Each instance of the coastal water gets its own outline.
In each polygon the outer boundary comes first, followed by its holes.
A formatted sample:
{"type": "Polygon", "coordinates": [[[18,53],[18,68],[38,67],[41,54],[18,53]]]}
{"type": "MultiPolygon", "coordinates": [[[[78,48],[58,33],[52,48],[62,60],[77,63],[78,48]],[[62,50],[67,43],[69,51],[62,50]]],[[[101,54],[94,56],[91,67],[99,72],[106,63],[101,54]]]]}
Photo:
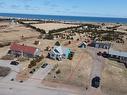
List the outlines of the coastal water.
{"type": "Polygon", "coordinates": [[[39,15],[25,14],[21,14],[7,13],[0,13],[0,16],[11,17],[21,18],[36,19],[41,19],[54,20],[65,21],[80,22],[100,22],[115,23],[126,23],[127,25],[127,18],[118,18],[104,17],[88,17],[74,16],[63,16],[49,15],[39,15]]]}

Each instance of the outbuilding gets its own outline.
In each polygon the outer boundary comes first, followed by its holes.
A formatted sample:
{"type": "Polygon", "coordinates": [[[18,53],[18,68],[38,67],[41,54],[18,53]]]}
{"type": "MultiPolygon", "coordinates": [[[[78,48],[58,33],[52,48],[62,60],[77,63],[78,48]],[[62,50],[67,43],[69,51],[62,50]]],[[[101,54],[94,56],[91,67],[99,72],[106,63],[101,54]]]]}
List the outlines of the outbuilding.
{"type": "Polygon", "coordinates": [[[81,48],[87,48],[87,43],[85,42],[81,42],[83,43],[80,43],[78,47],[81,48]]]}

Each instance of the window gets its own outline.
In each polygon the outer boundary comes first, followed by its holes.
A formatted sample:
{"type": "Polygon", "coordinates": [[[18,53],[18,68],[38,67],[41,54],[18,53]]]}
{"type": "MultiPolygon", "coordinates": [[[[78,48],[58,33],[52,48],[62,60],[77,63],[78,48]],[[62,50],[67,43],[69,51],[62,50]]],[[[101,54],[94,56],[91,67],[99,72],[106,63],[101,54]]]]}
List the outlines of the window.
{"type": "Polygon", "coordinates": [[[57,53],[59,53],[57,49],[53,50],[57,53]]]}

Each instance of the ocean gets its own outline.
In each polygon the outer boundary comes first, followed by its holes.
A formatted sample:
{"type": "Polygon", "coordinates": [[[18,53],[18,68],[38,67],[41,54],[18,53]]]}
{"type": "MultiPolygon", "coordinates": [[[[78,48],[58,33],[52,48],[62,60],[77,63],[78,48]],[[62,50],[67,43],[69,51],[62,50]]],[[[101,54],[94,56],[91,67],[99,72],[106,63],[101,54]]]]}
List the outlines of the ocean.
{"type": "Polygon", "coordinates": [[[111,23],[122,23],[127,24],[127,18],[118,18],[104,17],[88,17],[74,16],[65,16],[51,15],[40,15],[26,14],[22,14],[8,13],[0,13],[0,16],[11,17],[21,18],[36,19],[42,19],[51,20],[64,21],[79,22],[96,22],[111,23]]]}

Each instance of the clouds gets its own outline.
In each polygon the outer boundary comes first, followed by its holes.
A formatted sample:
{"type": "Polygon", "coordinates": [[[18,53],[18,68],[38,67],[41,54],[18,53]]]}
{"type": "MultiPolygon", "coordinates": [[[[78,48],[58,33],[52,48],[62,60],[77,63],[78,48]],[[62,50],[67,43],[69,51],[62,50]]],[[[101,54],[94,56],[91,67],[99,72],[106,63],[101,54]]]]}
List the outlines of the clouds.
{"type": "Polygon", "coordinates": [[[10,12],[21,13],[38,14],[42,14],[59,15],[76,15],[86,16],[90,15],[91,16],[119,16],[117,15],[124,17],[122,16],[127,17],[126,9],[127,9],[126,3],[127,5],[127,0],[123,0],[121,3],[121,0],[102,0],[104,1],[98,0],[0,0],[0,12],[10,12]]]}
{"type": "Polygon", "coordinates": [[[5,3],[4,2],[0,2],[0,7],[4,7],[5,5],[5,3]]]}

